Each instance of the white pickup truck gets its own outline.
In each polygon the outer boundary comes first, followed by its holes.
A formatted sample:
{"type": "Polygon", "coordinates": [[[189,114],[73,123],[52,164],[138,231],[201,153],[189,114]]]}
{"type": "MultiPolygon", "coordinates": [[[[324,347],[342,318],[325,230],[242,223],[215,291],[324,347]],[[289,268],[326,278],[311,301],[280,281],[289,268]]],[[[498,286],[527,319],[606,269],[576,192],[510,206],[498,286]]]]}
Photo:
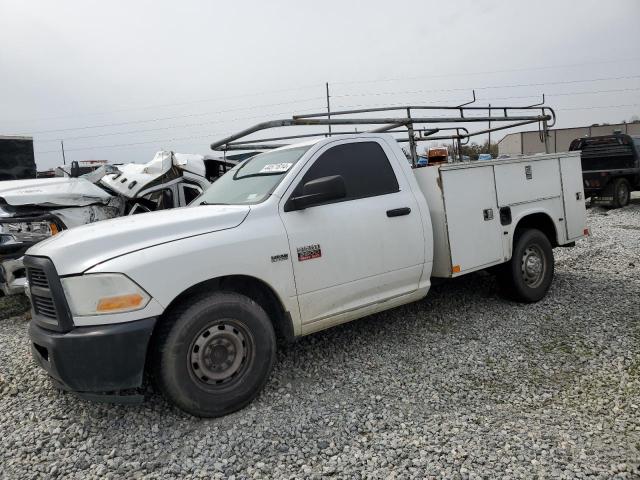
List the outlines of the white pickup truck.
{"type": "Polygon", "coordinates": [[[164,395],[179,408],[196,416],[220,416],[246,406],[264,387],[274,363],[277,337],[290,339],[424,298],[434,277],[449,278],[492,267],[514,299],[530,303],[542,299],[552,282],[554,267],[553,247],[568,245],[587,235],[580,158],[577,154],[564,153],[413,168],[391,134],[368,133],[325,138],[275,149],[245,161],[220,178],[190,207],[109,220],[68,230],[31,248],[25,258],[33,315],[29,330],[34,356],[60,386],[91,398],[124,398],[142,384],[144,371],[150,370],[164,395]]]}

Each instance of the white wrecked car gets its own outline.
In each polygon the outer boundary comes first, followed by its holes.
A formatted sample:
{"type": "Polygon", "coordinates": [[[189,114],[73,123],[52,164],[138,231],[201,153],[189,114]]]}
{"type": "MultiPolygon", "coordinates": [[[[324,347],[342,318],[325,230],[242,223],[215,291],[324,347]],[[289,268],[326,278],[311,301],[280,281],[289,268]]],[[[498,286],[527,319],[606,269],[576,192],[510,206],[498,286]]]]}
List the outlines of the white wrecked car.
{"type": "Polygon", "coordinates": [[[195,199],[215,180],[239,162],[229,159],[220,159],[207,156],[160,151],[146,164],[107,165],[81,177],[62,177],[8,181],[0,182],[0,290],[6,295],[23,293],[26,280],[22,257],[29,247],[65,229],[120,216],[185,206],[195,199]]]}

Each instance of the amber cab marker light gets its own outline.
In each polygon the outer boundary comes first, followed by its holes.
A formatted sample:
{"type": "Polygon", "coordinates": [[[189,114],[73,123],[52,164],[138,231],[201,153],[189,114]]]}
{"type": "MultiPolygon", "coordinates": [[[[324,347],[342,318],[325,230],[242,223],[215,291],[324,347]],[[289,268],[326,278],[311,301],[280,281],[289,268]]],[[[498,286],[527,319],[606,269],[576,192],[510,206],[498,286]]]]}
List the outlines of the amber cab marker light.
{"type": "Polygon", "coordinates": [[[459,273],[461,270],[460,265],[454,265],[452,268],[452,273],[459,273]]]}
{"type": "Polygon", "coordinates": [[[134,308],[142,304],[144,298],[138,292],[133,294],[130,294],[104,298],[99,300],[96,310],[100,312],[134,308]]]}

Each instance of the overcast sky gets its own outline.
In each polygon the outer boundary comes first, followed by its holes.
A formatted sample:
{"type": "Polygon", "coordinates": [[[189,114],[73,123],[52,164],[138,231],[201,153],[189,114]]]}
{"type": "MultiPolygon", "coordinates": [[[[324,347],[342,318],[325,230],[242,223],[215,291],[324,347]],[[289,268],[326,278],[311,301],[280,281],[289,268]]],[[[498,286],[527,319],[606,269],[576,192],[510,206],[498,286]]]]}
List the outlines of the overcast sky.
{"type": "Polygon", "coordinates": [[[619,122],[640,113],[640,0],[466,1],[247,1],[221,2],[189,0],[173,1],[46,1],[0,0],[0,134],[32,134],[39,170],[62,164],[59,139],[64,139],[67,160],[104,159],[114,162],[147,162],[158,149],[207,154],[212,140],[266,119],[326,109],[325,82],[330,84],[332,108],[410,103],[457,104],[468,100],[474,87],[480,104],[525,104],[537,102],[544,91],[548,104],[557,109],[559,127],[619,122]]]}

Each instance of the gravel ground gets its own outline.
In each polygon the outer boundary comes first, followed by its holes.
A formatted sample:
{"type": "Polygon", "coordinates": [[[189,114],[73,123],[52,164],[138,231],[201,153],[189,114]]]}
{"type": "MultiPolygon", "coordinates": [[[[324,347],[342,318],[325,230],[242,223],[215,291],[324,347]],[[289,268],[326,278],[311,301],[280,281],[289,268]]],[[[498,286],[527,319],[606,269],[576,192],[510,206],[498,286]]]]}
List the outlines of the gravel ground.
{"type": "Polygon", "coordinates": [[[153,394],[143,406],[118,406],[90,403],[56,391],[29,358],[26,315],[0,320],[0,478],[280,478],[334,476],[346,478],[640,478],[640,197],[629,206],[616,212],[595,208],[588,210],[592,236],[572,249],[556,249],[556,278],[547,298],[535,305],[522,305],[502,300],[491,276],[479,273],[434,288],[425,300],[308,337],[281,350],[275,370],[263,394],[247,409],[218,420],[200,420],[184,415],[153,394]]]}

